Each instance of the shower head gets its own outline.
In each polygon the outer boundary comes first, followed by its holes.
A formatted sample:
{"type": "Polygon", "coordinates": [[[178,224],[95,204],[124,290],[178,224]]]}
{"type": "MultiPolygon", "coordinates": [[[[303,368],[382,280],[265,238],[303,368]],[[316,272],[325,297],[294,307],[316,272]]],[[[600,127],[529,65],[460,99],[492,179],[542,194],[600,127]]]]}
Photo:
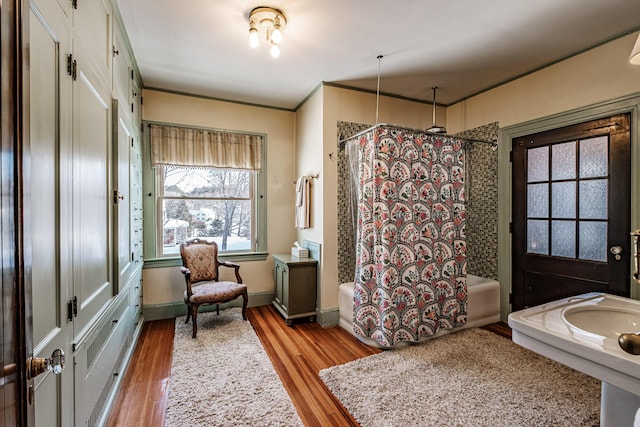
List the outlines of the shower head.
{"type": "Polygon", "coordinates": [[[437,86],[432,87],[433,91],[433,95],[432,114],[433,119],[432,120],[432,126],[424,131],[428,133],[438,134],[442,134],[446,133],[446,129],[445,127],[436,125],[436,94],[437,86]]]}
{"type": "Polygon", "coordinates": [[[446,133],[446,128],[441,126],[433,125],[433,126],[425,130],[425,132],[429,133],[438,134],[442,134],[446,133]]]}

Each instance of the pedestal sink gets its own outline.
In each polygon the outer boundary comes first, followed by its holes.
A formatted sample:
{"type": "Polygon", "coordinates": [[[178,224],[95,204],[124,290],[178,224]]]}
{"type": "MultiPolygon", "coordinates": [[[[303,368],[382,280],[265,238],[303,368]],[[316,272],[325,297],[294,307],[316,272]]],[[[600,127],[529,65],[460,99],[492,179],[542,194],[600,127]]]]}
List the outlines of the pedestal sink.
{"type": "Polygon", "coordinates": [[[624,333],[634,333],[640,331],[640,301],[602,293],[589,293],[522,310],[509,314],[509,324],[512,329],[513,341],[522,346],[598,379],[602,381],[601,426],[634,426],[634,418],[640,407],[640,356],[627,353],[620,348],[618,337],[624,333]]]}
{"type": "Polygon", "coordinates": [[[610,337],[616,337],[624,333],[637,332],[640,328],[640,313],[620,308],[616,309],[605,307],[591,306],[583,307],[582,306],[566,309],[563,314],[564,319],[570,324],[582,330],[599,336],[610,337]]]}

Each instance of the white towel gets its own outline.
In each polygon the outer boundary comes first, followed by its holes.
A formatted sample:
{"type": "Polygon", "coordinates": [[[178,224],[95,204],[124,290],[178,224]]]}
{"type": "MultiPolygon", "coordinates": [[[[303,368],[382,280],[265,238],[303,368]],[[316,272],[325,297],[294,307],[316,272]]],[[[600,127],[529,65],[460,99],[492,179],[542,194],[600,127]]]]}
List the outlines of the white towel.
{"type": "Polygon", "coordinates": [[[303,198],[303,188],[306,180],[306,176],[302,176],[297,179],[296,186],[296,206],[302,206],[303,198]]]}
{"type": "Polygon", "coordinates": [[[295,227],[301,229],[310,228],[310,205],[309,201],[310,185],[309,177],[305,176],[298,177],[296,184],[296,202],[295,227]]]}

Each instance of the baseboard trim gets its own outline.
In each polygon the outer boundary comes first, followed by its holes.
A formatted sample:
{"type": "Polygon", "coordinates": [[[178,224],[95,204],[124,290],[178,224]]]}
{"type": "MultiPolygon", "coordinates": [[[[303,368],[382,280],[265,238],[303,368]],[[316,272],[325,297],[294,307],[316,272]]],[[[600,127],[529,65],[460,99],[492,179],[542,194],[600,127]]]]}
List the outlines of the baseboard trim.
{"type": "Polygon", "coordinates": [[[334,326],[338,325],[339,321],[339,312],[338,308],[327,310],[323,311],[316,308],[316,314],[317,312],[316,319],[317,323],[323,327],[327,327],[334,326]]]}
{"type": "Polygon", "coordinates": [[[135,325],[132,340],[116,372],[119,373],[116,377],[108,398],[104,406],[102,415],[99,421],[96,425],[105,426],[110,417],[112,410],[123,382],[124,375],[129,367],[135,349],[138,343],[138,340],[141,334],[144,319],[142,317],[135,325]]]}
{"type": "MultiPolygon", "coordinates": [[[[143,305],[143,313],[145,321],[168,319],[184,316],[186,315],[186,304],[182,300],[168,303],[143,305]]],[[[248,307],[262,306],[271,304],[275,296],[275,292],[249,293],[248,307]]],[[[232,307],[242,307],[242,299],[240,298],[228,303],[220,304],[221,309],[232,307]]],[[[210,311],[215,310],[215,306],[203,306],[199,311],[210,311]]]]}

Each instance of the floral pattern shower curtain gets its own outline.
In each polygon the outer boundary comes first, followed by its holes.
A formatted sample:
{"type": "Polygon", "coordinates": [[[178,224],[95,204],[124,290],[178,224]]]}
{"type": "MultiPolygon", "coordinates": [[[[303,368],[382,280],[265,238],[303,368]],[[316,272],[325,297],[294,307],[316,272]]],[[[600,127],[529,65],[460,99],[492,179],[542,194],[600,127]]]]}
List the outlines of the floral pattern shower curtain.
{"type": "Polygon", "coordinates": [[[361,336],[371,338],[387,348],[401,341],[416,342],[422,337],[432,335],[442,329],[450,329],[466,324],[466,247],[465,228],[464,151],[461,140],[424,133],[409,134],[387,126],[379,126],[352,141],[359,145],[358,229],[356,239],[356,262],[354,296],[354,331],[361,336]]]}

